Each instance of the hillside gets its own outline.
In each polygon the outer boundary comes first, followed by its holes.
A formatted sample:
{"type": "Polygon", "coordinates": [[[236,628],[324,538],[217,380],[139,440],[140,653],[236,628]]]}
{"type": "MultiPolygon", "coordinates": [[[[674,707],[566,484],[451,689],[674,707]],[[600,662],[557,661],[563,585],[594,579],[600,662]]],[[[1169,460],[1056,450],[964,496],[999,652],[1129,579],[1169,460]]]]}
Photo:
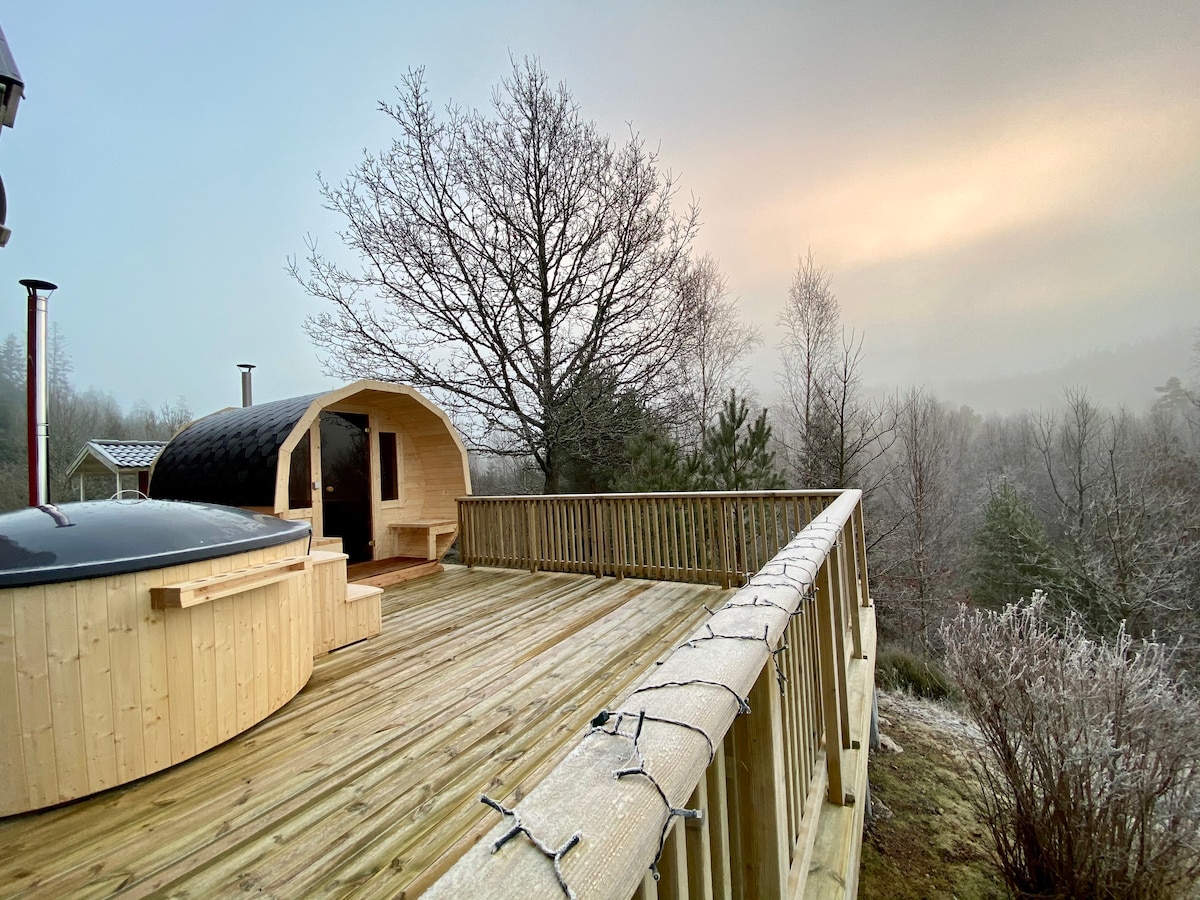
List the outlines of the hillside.
{"type": "Polygon", "coordinates": [[[975,739],[973,726],[949,707],[884,691],[879,692],[880,732],[901,751],[887,749],[871,754],[870,782],[877,815],[864,834],[859,896],[865,900],[1000,900],[1008,895],[990,856],[990,839],[970,803],[971,775],[961,754],[964,742],[975,739]]]}

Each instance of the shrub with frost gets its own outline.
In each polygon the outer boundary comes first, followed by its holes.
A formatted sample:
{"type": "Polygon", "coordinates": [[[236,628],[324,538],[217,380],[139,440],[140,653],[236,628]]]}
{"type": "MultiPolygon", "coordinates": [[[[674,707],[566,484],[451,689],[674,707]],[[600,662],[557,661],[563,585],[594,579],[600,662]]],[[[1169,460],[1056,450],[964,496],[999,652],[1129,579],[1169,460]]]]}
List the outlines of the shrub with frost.
{"type": "Polygon", "coordinates": [[[1034,601],[1010,606],[1001,612],[963,611],[943,628],[948,666],[984,739],[973,760],[980,783],[979,808],[994,840],[998,862],[1008,886],[1016,895],[1085,898],[1160,898],[1190,896],[1200,881],[1200,700],[1171,676],[1172,653],[1162,644],[1135,642],[1121,629],[1113,643],[1090,640],[1079,621],[1049,623],[1043,598],[1035,594],[1034,601]]]}

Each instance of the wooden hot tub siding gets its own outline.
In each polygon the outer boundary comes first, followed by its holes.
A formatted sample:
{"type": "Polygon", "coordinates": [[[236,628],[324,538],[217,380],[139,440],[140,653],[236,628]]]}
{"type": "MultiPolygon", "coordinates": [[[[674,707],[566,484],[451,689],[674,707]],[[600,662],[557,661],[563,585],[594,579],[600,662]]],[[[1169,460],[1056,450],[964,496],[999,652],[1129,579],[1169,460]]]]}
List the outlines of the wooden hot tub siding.
{"type": "Polygon", "coordinates": [[[179,609],[153,609],[150,589],[307,554],[308,538],[265,549],[171,567],[71,582],[0,590],[0,816],[46,807],[122,784],[184,761],[241,733],[279,709],[303,687],[312,673],[313,610],[311,569],[275,583],[179,609]]]}

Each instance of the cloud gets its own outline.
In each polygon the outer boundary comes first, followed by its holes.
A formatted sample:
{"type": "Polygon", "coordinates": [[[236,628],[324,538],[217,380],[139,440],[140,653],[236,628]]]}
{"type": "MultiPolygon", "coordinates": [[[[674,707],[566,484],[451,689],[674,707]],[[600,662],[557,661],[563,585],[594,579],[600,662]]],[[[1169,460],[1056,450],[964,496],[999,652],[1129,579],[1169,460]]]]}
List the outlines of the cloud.
{"type": "Polygon", "coordinates": [[[794,256],[797,246],[819,241],[822,260],[838,269],[944,253],[1012,231],[1123,216],[1148,193],[1155,194],[1197,168],[1196,146],[1200,144],[1200,103],[1189,97],[1152,106],[1090,106],[1067,102],[1039,104],[993,120],[984,131],[971,122],[926,129],[918,135],[892,136],[882,152],[849,162],[831,178],[818,183],[797,182],[758,212],[752,243],[765,257],[794,256]]]}

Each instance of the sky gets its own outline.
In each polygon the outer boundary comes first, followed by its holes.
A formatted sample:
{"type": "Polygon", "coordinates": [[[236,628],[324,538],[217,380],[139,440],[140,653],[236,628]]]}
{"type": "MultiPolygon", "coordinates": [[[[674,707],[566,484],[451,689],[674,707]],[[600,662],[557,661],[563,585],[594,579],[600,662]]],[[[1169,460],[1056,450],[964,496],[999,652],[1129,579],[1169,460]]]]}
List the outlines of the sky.
{"type": "Polygon", "coordinates": [[[750,375],[765,403],[773,391],[779,316],[798,257],[809,250],[830,273],[845,324],[863,338],[865,380],[878,390],[925,384],[949,402],[999,408],[1042,402],[1035,387],[1058,390],[1061,378],[1104,380],[1117,400],[1152,402],[1154,385],[1187,372],[1200,313],[1200,2],[979,3],[699,2],[314,3],[18,0],[0,12],[0,23],[27,87],[14,126],[0,134],[0,162],[13,238],[0,252],[0,334],[25,335],[23,277],[56,282],[49,310],[74,361],[74,383],[111,392],[121,405],[186,401],[197,415],[240,402],[239,362],[255,363],[255,400],[294,396],[333,387],[303,329],[304,318],[323,310],[284,271],[311,234],[324,249],[337,247],[339,220],[321,207],[316,173],[336,180],[394,136],[377,103],[392,100],[404,72],[422,65],[434,100],[483,107],[514,58],[537,57],[551,78],[565,82],[587,118],[618,139],[637,131],[678,179],[681,205],[694,197],[703,219],[696,250],[716,256],[743,313],[767,338],[750,375]]]}

